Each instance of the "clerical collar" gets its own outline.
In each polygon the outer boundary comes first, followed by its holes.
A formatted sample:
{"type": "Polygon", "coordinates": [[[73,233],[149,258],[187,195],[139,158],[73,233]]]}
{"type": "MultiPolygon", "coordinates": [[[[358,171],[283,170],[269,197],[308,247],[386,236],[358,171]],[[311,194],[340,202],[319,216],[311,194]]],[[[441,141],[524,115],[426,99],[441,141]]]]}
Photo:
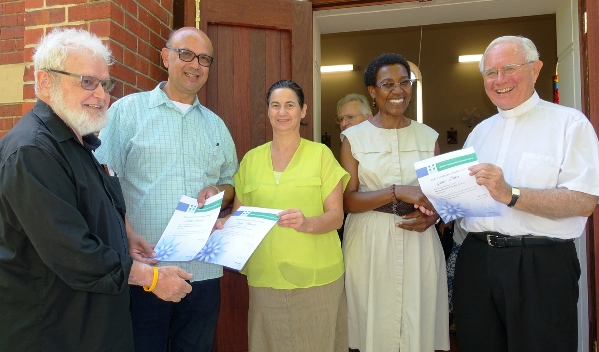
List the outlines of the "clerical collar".
{"type": "Polygon", "coordinates": [[[520,105],[512,109],[508,110],[503,110],[498,107],[498,111],[500,115],[504,118],[511,118],[521,116],[529,112],[540,102],[540,98],[535,90],[532,96],[527,100],[520,105]]]}

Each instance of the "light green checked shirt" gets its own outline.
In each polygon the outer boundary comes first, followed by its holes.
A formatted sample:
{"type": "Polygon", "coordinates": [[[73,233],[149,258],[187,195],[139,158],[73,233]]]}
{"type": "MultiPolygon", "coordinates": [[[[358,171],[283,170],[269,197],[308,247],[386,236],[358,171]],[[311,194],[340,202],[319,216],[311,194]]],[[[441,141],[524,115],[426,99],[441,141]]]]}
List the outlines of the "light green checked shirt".
{"type": "MultiPolygon", "coordinates": [[[[99,136],[103,144],[95,152],[96,158],[117,173],[124,193],[128,218],[134,230],[144,236],[149,243],[157,243],[168,223],[182,195],[196,198],[199,191],[210,185],[233,184],[233,175],[237,172],[238,164],[234,142],[222,119],[199,103],[197,96],[192,106],[186,113],[182,113],[160,88],[167,82],[162,82],[152,91],[128,95],[115,102],[109,109],[110,119],[106,127],[102,129],[99,136]]],[[[161,265],[176,265],[193,274],[192,282],[222,277],[222,266],[193,261],[189,262],[166,262],[161,265]]]]}

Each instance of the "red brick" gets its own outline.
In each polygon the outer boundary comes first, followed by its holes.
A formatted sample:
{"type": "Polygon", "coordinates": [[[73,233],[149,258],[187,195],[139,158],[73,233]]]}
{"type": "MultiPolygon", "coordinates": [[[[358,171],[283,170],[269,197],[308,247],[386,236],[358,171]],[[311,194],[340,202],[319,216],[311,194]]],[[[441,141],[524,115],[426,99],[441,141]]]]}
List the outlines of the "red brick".
{"type": "Polygon", "coordinates": [[[35,9],[42,8],[46,5],[44,5],[44,0],[25,0],[25,7],[27,10],[31,10],[35,9]]]}
{"type": "Polygon", "coordinates": [[[13,119],[12,117],[8,118],[4,118],[0,117],[0,130],[10,130],[13,126],[13,119]]]}
{"type": "Polygon", "coordinates": [[[0,139],[6,135],[7,133],[8,132],[2,131],[0,131],[0,139]]]}
{"type": "Polygon", "coordinates": [[[34,105],[35,105],[35,102],[24,102],[23,104],[22,102],[21,112],[21,116],[25,115],[28,111],[32,110],[34,105]]]}
{"type": "Polygon", "coordinates": [[[32,57],[34,52],[34,48],[25,48],[23,51],[23,61],[21,62],[30,62],[32,61],[32,57]]]}
{"type": "Polygon", "coordinates": [[[34,79],[34,66],[32,65],[28,67],[27,66],[25,67],[24,72],[23,80],[26,81],[33,81],[34,79]]]}
{"type": "Polygon", "coordinates": [[[13,120],[13,125],[17,125],[17,124],[21,119],[21,117],[14,117],[13,120]]]}
{"type": "Polygon", "coordinates": [[[15,2],[10,2],[3,5],[3,13],[7,15],[10,14],[20,14],[25,12],[25,2],[23,1],[19,1],[15,2]]]}
{"type": "Polygon", "coordinates": [[[134,68],[139,72],[144,74],[145,75],[149,75],[149,66],[150,64],[147,59],[141,56],[137,56],[134,68]]]}
{"type": "Polygon", "coordinates": [[[148,27],[151,28],[158,28],[160,25],[160,21],[148,11],[142,7],[139,7],[138,11],[139,11],[138,19],[148,27]]]}
{"type": "Polygon", "coordinates": [[[23,87],[23,99],[34,99],[36,98],[34,88],[34,84],[25,84],[23,87]]]}
{"type": "Polygon", "coordinates": [[[110,18],[115,22],[122,26],[124,26],[124,13],[125,13],[124,9],[120,6],[111,1],[110,4],[110,18]]]}
{"type": "Polygon", "coordinates": [[[108,44],[110,44],[108,46],[110,49],[114,58],[119,62],[123,62],[124,53],[123,52],[123,47],[117,43],[111,40],[108,44]]]}
{"type": "Polygon", "coordinates": [[[125,48],[124,50],[124,54],[122,63],[126,66],[133,68],[131,69],[136,69],[135,65],[137,60],[137,54],[125,48]]]}
{"type": "Polygon", "coordinates": [[[0,16],[0,27],[8,27],[17,26],[18,24],[18,15],[14,14],[10,15],[8,15],[0,16]]]}
{"type": "Polygon", "coordinates": [[[124,28],[117,25],[112,25],[110,32],[110,37],[118,43],[132,50],[137,50],[137,38],[133,35],[125,30],[124,28]]]}
{"type": "Polygon", "coordinates": [[[0,65],[9,64],[13,64],[22,63],[23,61],[23,52],[12,52],[8,53],[0,53],[0,65]]]}
{"type": "Polygon", "coordinates": [[[161,0],[160,2],[162,6],[163,7],[172,14],[173,12],[173,0],[161,0]]]}
{"type": "Polygon", "coordinates": [[[134,72],[130,68],[125,66],[118,62],[117,62],[112,65],[110,70],[111,76],[117,79],[136,86],[136,77],[134,72]]]}
{"type": "Polygon", "coordinates": [[[135,1],[127,0],[114,0],[115,4],[122,7],[124,11],[128,13],[134,17],[138,17],[138,6],[136,2],[135,1]]]}
{"type": "Polygon", "coordinates": [[[136,93],[142,91],[134,86],[130,85],[125,85],[124,87],[123,96],[126,96],[130,94],[136,93]]]}
{"type": "Polygon", "coordinates": [[[164,46],[165,48],[166,39],[161,36],[153,31],[150,31],[150,44],[155,48],[159,50],[161,50],[164,46]]]}
{"type": "Polygon", "coordinates": [[[90,31],[100,37],[109,37],[110,35],[110,31],[111,21],[109,20],[101,20],[99,21],[89,22],[89,27],[90,31]]]}
{"type": "Polygon", "coordinates": [[[68,21],[70,22],[87,21],[97,19],[106,19],[111,17],[110,6],[110,2],[99,2],[101,3],[96,3],[73,6],[68,8],[68,21]]]}
{"type": "Polygon", "coordinates": [[[146,41],[149,41],[149,34],[150,32],[148,28],[135,18],[128,14],[125,14],[125,28],[140,38],[141,38],[146,41]]]}
{"type": "Polygon", "coordinates": [[[17,26],[19,27],[0,28],[0,40],[3,39],[23,38],[24,32],[24,27],[23,27],[17,26]]]}
{"type": "Polygon", "coordinates": [[[65,22],[65,12],[64,8],[57,8],[53,9],[45,9],[29,12],[24,13],[24,22],[26,26],[32,26],[52,24],[65,22]]]}
{"type": "Polygon", "coordinates": [[[154,79],[160,82],[162,81],[166,81],[168,77],[168,75],[165,69],[160,66],[152,64],[150,64],[149,70],[150,72],[149,76],[153,79],[154,79]]]}
{"type": "Polygon", "coordinates": [[[138,48],[137,52],[141,55],[147,58],[151,61],[154,62],[159,59],[159,51],[151,46],[146,42],[140,39],[138,39],[137,43],[137,48],[138,48]]]}
{"type": "Polygon", "coordinates": [[[10,52],[17,51],[17,45],[16,40],[4,40],[0,41],[0,52],[5,53],[10,52]]]}
{"type": "Polygon", "coordinates": [[[40,38],[44,36],[44,29],[42,28],[37,28],[35,29],[26,29],[24,33],[24,41],[25,45],[37,44],[39,42],[40,38]]]}
{"type": "Polygon", "coordinates": [[[139,73],[135,76],[137,76],[137,86],[143,91],[149,91],[155,88],[158,82],[152,79],[145,75],[139,74],[139,73]]]}
{"type": "Polygon", "coordinates": [[[0,116],[4,117],[13,116],[21,116],[21,104],[12,104],[10,105],[0,105],[0,116]]]}
{"type": "Polygon", "coordinates": [[[160,35],[165,38],[165,42],[169,37],[171,32],[173,31],[172,28],[167,26],[163,24],[161,24],[160,29],[160,35]]]}
{"type": "Polygon", "coordinates": [[[154,1],[149,1],[146,7],[147,9],[163,23],[168,23],[169,14],[158,2],[154,1]]]}
{"type": "Polygon", "coordinates": [[[46,6],[49,7],[60,5],[72,5],[76,4],[85,3],[88,1],[86,0],[46,0],[46,6]]]}

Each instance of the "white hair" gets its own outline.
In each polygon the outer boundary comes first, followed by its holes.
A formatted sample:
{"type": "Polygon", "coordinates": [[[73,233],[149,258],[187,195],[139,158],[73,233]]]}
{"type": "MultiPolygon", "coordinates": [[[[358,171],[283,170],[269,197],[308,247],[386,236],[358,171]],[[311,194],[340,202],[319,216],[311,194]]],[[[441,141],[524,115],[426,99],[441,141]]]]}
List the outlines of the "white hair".
{"type": "Polygon", "coordinates": [[[41,38],[33,56],[35,83],[35,91],[37,96],[38,90],[37,74],[38,70],[47,70],[51,69],[60,70],[64,70],[64,62],[70,52],[88,50],[92,56],[99,56],[103,58],[106,64],[110,66],[113,62],[113,58],[110,49],[95,35],[85,30],[72,28],[62,28],[58,27],[48,34],[41,38]]]}
{"type": "Polygon", "coordinates": [[[488,51],[496,45],[502,43],[512,43],[520,46],[520,49],[524,50],[525,58],[525,62],[533,62],[539,60],[539,54],[537,49],[533,42],[529,39],[521,36],[503,36],[498,38],[497,38],[490,43],[486,49],[480,62],[479,63],[479,68],[481,73],[484,71],[485,67],[484,61],[488,51]]]}

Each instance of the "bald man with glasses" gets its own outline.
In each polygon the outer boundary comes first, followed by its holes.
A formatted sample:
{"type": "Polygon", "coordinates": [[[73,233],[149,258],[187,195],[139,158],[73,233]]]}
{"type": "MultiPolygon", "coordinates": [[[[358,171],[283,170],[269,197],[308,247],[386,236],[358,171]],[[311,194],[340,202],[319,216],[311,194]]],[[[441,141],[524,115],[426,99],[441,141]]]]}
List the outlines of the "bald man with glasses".
{"type": "MultiPolygon", "coordinates": [[[[204,32],[190,26],[173,31],[161,53],[161,59],[168,72],[168,81],[159,83],[153,91],[131,94],[115,102],[109,110],[111,121],[99,134],[103,144],[96,152],[96,157],[116,172],[121,182],[128,211],[127,232],[134,236],[141,235],[150,243],[157,243],[182,195],[196,197],[201,208],[205,200],[219,192],[224,192],[223,207],[227,206],[234,197],[233,177],[238,167],[236,152],[232,138],[222,119],[201,104],[196,95],[206,82],[214,56],[211,42],[204,32]]],[[[211,352],[220,305],[220,278],[223,274],[222,266],[196,261],[184,262],[170,262],[193,274],[191,293],[179,303],[169,303],[158,300],[143,290],[131,289],[131,310],[136,351],[151,352],[180,351],[211,352]]],[[[155,263],[155,254],[150,247],[143,252],[148,263],[155,263]]]]}

